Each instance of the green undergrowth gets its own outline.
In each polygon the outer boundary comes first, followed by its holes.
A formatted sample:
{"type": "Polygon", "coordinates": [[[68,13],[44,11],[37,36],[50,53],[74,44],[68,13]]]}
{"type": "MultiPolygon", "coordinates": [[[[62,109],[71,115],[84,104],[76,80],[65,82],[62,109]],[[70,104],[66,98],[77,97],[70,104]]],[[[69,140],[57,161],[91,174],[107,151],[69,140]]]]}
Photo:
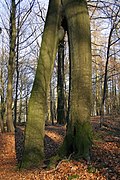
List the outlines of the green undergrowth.
{"type": "Polygon", "coordinates": [[[71,180],[79,178],[79,175],[75,174],[68,176],[68,180],[71,180]]]}
{"type": "Polygon", "coordinates": [[[89,173],[96,173],[98,171],[94,166],[90,165],[89,165],[87,169],[89,173]]]}
{"type": "Polygon", "coordinates": [[[100,132],[95,132],[94,130],[93,137],[93,143],[97,141],[98,142],[103,142],[102,133],[100,132]]]}
{"type": "Polygon", "coordinates": [[[62,159],[61,159],[59,155],[55,155],[57,156],[54,156],[49,159],[47,164],[45,165],[47,165],[47,169],[55,168],[62,159]]]}

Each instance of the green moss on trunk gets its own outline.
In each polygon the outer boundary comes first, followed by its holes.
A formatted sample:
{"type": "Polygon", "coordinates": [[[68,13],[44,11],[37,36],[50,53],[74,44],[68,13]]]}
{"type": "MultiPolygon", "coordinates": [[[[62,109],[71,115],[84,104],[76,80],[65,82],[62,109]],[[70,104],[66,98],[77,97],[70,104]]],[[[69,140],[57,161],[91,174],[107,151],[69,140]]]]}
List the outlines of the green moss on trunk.
{"type": "Polygon", "coordinates": [[[61,147],[59,151],[60,156],[67,156],[67,157],[71,154],[73,153],[75,155],[73,156],[77,158],[77,159],[82,158],[83,158],[87,159],[89,156],[89,152],[91,151],[89,151],[92,144],[92,139],[93,135],[91,126],[90,122],[85,122],[81,123],[77,122],[72,126],[69,125],[68,130],[67,128],[67,133],[62,146],[61,147]]]}
{"type": "Polygon", "coordinates": [[[38,61],[38,65],[35,78],[33,87],[28,107],[28,121],[26,126],[25,141],[25,148],[22,162],[21,167],[26,168],[28,168],[32,166],[37,166],[42,163],[44,156],[44,129],[47,110],[47,99],[48,87],[50,83],[51,75],[53,70],[54,62],[57,50],[58,40],[58,36],[57,38],[59,26],[60,5],[61,1],[59,0],[51,0],[49,4],[47,16],[42,41],[40,52],[40,55],[38,61]]]}
{"type": "Polygon", "coordinates": [[[91,139],[92,132],[90,123],[91,105],[91,84],[92,86],[91,79],[92,64],[91,61],[91,42],[90,29],[90,25],[87,7],[86,2],[85,0],[80,1],[76,0],[65,0],[63,4],[65,7],[65,14],[67,21],[68,27],[69,45],[70,49],[71,69],[71,89],[70,96],[71,94],[70,100],[71,98],[70,105],[70,117],[66,136],[63,145],[61,149],[63,154],[68,155],[74,152],[76,156],[80,156],[86,158],[89,156],[89,151],[91,144],[92,137],[91,139]]]}

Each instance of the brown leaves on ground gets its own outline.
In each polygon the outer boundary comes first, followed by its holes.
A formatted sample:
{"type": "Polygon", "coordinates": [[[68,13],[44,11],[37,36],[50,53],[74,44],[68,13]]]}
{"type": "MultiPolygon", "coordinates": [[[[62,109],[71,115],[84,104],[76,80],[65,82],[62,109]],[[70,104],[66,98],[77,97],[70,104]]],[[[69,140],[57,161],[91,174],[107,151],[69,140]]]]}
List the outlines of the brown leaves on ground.
{"type": "MultiPolygon", "coordinates": [[[[102,174],[106,176],[106,179],[111,180],[119,180],[120,178],[120,117],[113,118],[109,117],[106,117],[104,120],[103,126],[101,129],[97,128],[95,130],[99,136],[100,139],[97,139],[94,144],[92,150],[92,163],[95,167],[99,169],[102,174]]],[[[96,122],[97,119],[93,119],[93,125],[95,121],[96,122]]]]}
{"type": "MultiPolygon", "coordinates": [[[[73,180],[71,179],[78,180],[120,180],[120,169],[119,165],[120,157],[120,146],[119,127],[120,119],[118,118],[114,119],[106,118],[104,125],[100,130],[99,125],[99,118],[92,118],[92,123],[94,128],[95,136],[95,140],[91,152],[91,162],[89,163],[83,160],[79,161],[65,159],[59,162],[55,168],[49,170],[41,168],[42,167],[32,169],[30,170],[18,171],[16,167],[17,163],[15,156],[15,141],[14,134],[8,133],[0,134],[0,180],[73,180]]],[[[63,141],[65,134],[65,127],[59,126],[46,126],[45,145],[45,153],[46,159],[50,158],[51,156],[55,155],[57,150],[63,141]]],[[[16,132],[16,148],[18,161],[22,159],[21,158],[23,147],[23,136],[24,130],[19,127],[16,132]]]]}

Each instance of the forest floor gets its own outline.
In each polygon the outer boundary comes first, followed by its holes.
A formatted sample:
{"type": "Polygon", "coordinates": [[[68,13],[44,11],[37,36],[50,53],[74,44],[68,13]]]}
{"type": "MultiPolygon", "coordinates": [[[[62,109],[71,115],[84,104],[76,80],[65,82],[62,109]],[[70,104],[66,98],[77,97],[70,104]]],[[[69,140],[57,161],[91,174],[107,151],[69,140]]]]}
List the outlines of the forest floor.
{"type": "MultiPolygon", "coordinates": [[[[8,133],[0,133],[0,180],[120,180],[120,117],[106,117],[104,125],[102,128],[99,128],[99,117],[95,117],[91,119],[94,131],[94,142],[92,146],[91,153],[91,160],[88,164],[85,160],[76,161],[71,159],[65,159],[59,162],[56,166],[49,169],[44,167],[32,168],[33,169],[19,171],[17,167],[17,160],[15,159],[21,160],[23,137],[23,128],[18,127],[16,133],[16,138],[14,138],[14,134],[8,133]],[[15,143],[16,145],[16,154],[15,151],[15,143]]],[[[55,155],[57,150],[63,141],[65,134],[65,127],[56,125],[54,126],[46,126],[45,145],[45,154],[47,160],[52,156],[55,155]]]]}

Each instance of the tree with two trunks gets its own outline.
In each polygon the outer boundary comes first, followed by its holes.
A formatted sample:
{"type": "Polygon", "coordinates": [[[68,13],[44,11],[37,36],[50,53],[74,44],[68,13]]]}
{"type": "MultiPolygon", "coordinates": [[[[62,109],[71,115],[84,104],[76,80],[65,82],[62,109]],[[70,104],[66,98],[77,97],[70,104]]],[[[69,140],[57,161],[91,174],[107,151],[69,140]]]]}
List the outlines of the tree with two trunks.
{"type": "Polygon", "coordinates": [[[60,38],[61,29],[67,32],[68,36],[69,48],[69,54],[71,65],[71,75],[70,82],[71,80],[70,95],[70,102],[69,121],[67,126],[66,135],[62,145],[59,151],[59,156],[68,156],[73,153],[75,157],[89,159],[89,151],[91,146],[92,140],[92,130],[90,122],[91,106],[91,76],[92,72],[91,51],[91,44],[90,25],[88,12],[86,0],[50,0],[49,3],[43,35],[42,40],[36,73],[32,91],[28,107],[28,120],[26,125],[24,151],[22,160],[21,164],[21,168],[28,168],[33,166],[37,166],[43,163],[44,159],[44,145],[45,127],[45,123],[47,108],[47,101],[48,91],[57,51],[59,43],[64,37],[64,33],[60,38]]]}

